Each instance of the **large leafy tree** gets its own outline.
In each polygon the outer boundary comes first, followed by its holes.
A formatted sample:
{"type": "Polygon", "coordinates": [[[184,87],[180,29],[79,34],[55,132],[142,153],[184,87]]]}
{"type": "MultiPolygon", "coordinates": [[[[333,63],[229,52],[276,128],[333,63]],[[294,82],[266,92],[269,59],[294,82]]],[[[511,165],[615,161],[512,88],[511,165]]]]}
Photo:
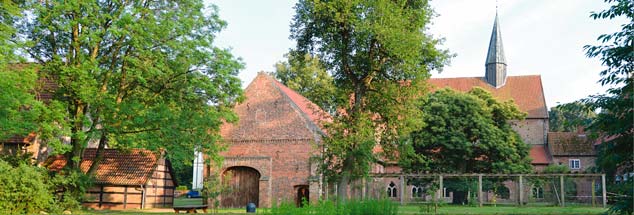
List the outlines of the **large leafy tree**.
{"type": "Polygon", "coordinates": [[[442,89],[430,94],[420,108],[426,117],[422,119],[425,125],[419,129],[411,133],[411,140],[409,144],[405,145],[400,163],[406,172],[428,171],[435,173],[445,173],[449,172],[464,173],[523,173],[531,170],[528,145],[523,142],[521,138],[511,127],[510,121],[524,119],[526,113],[520,111],[512,101],[499,102],[486,91],[480,88],[475,88],[467,93],[457,92],[450,89],[442,89]]]}
{"type": "Polygon", "coordinates": [[[561,104],[551,108],[549,112],[549,127],[550,131],[557,132],[569,132],[576,131],[580,127],[584,128],[588,126],[596,116],[596,115],[590,107],[579,101],[569,103],[561,104]]]}
{"type": "MultiPolygon", "coordinates": [[[[411,133],[411,138],[402,148],[399,164],[404,172],[459,173],[525,173],[531,170],[529,154],[529,147],[511,127],[510,120],[523,120],[527,113],[522,113],[512,101],[499,102],[490,93],[480,88],[475,88],[466,93],[456,91],[446,88],[429,94],[420,107],[424,115],[424,126],[411,133]]],[[[477,183],[471,178],[455,178],[445,182],[444,186],[454,192],[454,203],[464,204],[473,197],[467,197],[468,191],[476,189],[477,183]]],[[[505,179],[498,178],[493,180],[487,179],[484,184],[484,189],[504,193],[506,189],[501,182],[505,179]]],[[[407,183],[423,185],[431,181],[413,179],[407,183]]]]}
{"type": "Polygon", "coordinates": [[[334,84],[333,79],[320,62],[318,58],[309,55],[299,56],[295,54],[286,54],[287,60],[285,61],[281,61],[275,64],[275,71],[273,75],[283,84],[296,91],[317,105],[324,110],[330,113],[335,113],[337,105],[336,104],[340,96],[334,84]],[[297,59],[297,57],[304,58],[302,59],[297,59]]]}
{"type": "Polygon", "coordinates": [[[425,82],[432,69],[440,69],[448,61],[448,53],[435,47],[441,42],[427,33],[428,24],[434,13],[426,0],[335,0],[329,1],[301,0],[295,6],[296,12],[291,25],[291,38],[297,41],[296,54],[301,57],[308,53],[318,57],[325,67],[333,76],[335,85],[346,98],[336,108],[338,112],[327,129],[329,136],[325,138],[324,171],[331,180],[338,182],[338,195],[340,200],[347,198],[347,188],[350,181],[368,173],[370,165],[377,157],[373,151],[379,144],[387,156],[391,155],[402,137],[422,124],[419,97],[424,96],[425,82]]]}
{"type": "Polygon", "coordinates": [[[102,0],[98,1],[26,1],[22,4],[25,9],[25,15],[15,22],[20,36],[12,39],[25,43],[18,51],[36,63],[40,80],[46,80],[56,87],[50,103],[62,107],[54,109],[52,114],[63,116],[49,124],[61,130],[61,134],[70,138],[64,143],[60,143],[58,135],[43,139],[55,149],[68,157],[70,168],[78,169],[83,150],[90,143],[98,146],[98,155],[89,173],[93,171],[101,158],[100,151],[107,145],[112,148],[144,148],[155,150],[165,149],[174,163],[189,162],[195,148],[203,148],[211,158],[217,158],[219,136],[217,131],[223,122],[237,120],[230,107],[241,98],[240,82],[236,75],[242,64],[226,50],[213,47],[214,35],[227,24],[219,18],[215,6],[206,10],[201,0],[166,1],[127,1],[102,0]]]}
{"type": "Polygon", "coordinates": [[[602,45],[588,45],[584,47],[588,57],[598,57],[607,68],[600,72],[601,77],[599,84],[610,87],[605,94],[591,96],[584,101],[589,105],[601,111],[590,126],[591,130],[595,131],[604,141],[599,147],[597,163],[598,168],[608,175],[609,189],[613,192],[624,194],[626,198],[621,198],[610,210],[616,213],[625,214],[631,214],[634,209],[632,196],[634,195],[634,183],[632,179],[618,185],[613,184],[616,175],[634,172],[634,161],[632,157],[634,151],[634,93],[634,2],[630,0],[605,0],[611,5],[608,9],[592,13],[591,18],[596,19],[606,19],[625,18],[626,22],[621,25],[621,31],[602,35],[597,38],[602,45]]]}

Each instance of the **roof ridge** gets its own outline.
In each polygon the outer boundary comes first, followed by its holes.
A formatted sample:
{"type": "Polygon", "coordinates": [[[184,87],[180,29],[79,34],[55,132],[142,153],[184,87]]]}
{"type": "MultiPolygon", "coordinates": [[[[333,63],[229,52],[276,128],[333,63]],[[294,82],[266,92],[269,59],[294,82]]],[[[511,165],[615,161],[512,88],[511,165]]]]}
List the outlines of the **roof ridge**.
{"type": "Polygon", "coordinates": [[[280,94],[288,101],[292,104],[291,107],[299,112],[300,117],[310,124],[308,125],[313,128],[308,130],[317,130],[320,134],[325,135],[325,133],[322,129],[321,125],[314,121],[320,119],[314,119],[310,117],[310,114],[303,110],[298,102],[293,99],[291,95],[290,95],[281,88],[284,88],[298,96],[311,106],[306,108],[317,110],[317,112],[327,113],[317,105],[299,93],[285,85],[280,82],[274,78],[265,73],[260,73],[257,75],[263,75],[268,80],[272,82],[274,88],[277,89],[280,94]]]}

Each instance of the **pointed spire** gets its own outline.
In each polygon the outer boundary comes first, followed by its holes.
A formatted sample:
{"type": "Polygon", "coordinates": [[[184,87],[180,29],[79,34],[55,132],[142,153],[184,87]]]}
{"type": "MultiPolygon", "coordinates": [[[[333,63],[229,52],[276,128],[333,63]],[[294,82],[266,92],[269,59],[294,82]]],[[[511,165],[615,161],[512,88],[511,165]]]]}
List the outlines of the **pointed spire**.
{"type": "Polygon", "coordinates": [[[492,32],[489,45],[485,66],[486,68],[486,72],[485,77],[488,83],[492,85],[497,88],[505,84],[506,78],[506,61],[504,53],[500,28],[497,10],[497,5],[496,7],[496,15],[492,32]]]}

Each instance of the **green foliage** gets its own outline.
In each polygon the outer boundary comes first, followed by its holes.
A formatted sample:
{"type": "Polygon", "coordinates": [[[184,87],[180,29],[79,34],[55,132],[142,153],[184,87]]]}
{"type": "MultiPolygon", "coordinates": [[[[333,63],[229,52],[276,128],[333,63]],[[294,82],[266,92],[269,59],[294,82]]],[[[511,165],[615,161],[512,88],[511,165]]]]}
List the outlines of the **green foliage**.
{"type": "Polygon", "coordinates": [[[627,189],[618,189],[622,186],[613,186],[615,175],[634,172],[634,162],[631,157],[634,152],[634,126],[632,122],[634,118],[634,78],[633,74],[634,68],[634,29],[634,3],[630,0],[604,0],[610,5],[608,9],[590,14],[592,19],[612,19],[623,17],[628,21],[621,25],[621,30],[613,33],[600,35],[597,39],[603,44],[594,46],[588,44],[585,48],[587,57],[599,57],[606,69],[600,72],[601,78],[598,82],[604,86],[611,86],[604,95],[595,95],[583,100],[590,107],[601,111],[589,128],[605,140],[600,146],[598,151],[597,166],[599,170],[606,173],[608,180],[608,191],[620,194],[631,193],[626,198],[622,198],[611,208],[610,213],[619,214],[630,214],[634,212],[632,186],[627,189]]]}
{"type": "Polygon", "coordinates": [[[329,113],[335,113],[338,101],[342,100],[340,93],[337,92],[337,89],[334,85],[333,79],[320,62],[319,58],[313,57],[307,54],[303,56],[298,56],[295,54],[286,54],[287,61],[281,61],[275,64],[276,71],[274,73],[275,78],[285,85],[299,93],[329,113]],[[297,59],[297,57],[303,57],[303,59],[297,59]]]}
{"type": "Polygon", "coordinates": [[[53,197],[48,185],[45,170],[24,164],[20,164],[16,167],[12,166],[7,162],[0,160],[0,191],[0,213],[5,214],[35,214],[49,209],[53,204],[53,197]]]}
{"type": "MultiPolygon", "coordinates": [[[[238,70],[244,65],[226,49],[217,48],[213,44],[216,34],[227,24],[220,19],[216,7],[206,10],[202,0],[171,1],[37,1],[33,0],[22,3],[25,16],[15,18],[14,26],[21,35],[14,44],[21,44],[13,50],[38,63],[39,73],[26,74],[27,79],[6,84],[2,81],[2,92],[38,92],[32,89],[34,80],[45,78],[57,86],[46,112],[40,111],[39,116],[55,116],[52,120],[38,124],[31,122],[41,118],[31,117],[26,119],[10,118],[0,122],[0,128],[6,128],[20,121],[34,125],[22,128],[29,132],[35,132],[58,153],[65,153],[69,160],[69,166],[77,168],[83,150],[91,140],[103,148],[106,144],[111,148],[144,148],[157,151],[161,149],[167,150],[168,156],[176,165],[189,162],[195,148],[202,148],[211,160],[217,160],[220,148],[218,131],[221,124],[237,120],[230,107],[242,99],[238,70]],[[60,144],[59,136],[70,136],[70,144],[60,144]],[[56,128],[63,130],[50,135],[43,131],[56,128]]],[[[0,100],[0,107],[10,109],[11,113],[30,114],[24,108],[13,104],[29,104],[29,98],[15,97],[15,102],[0,100]]],[[[0,38],[0,50],[6,49],[7,38],[0,38]]],[[[0,131],[3,137],[17,134],[13,131],[0,131]]]]}
{"type": "Polygon", "coordinates": [[[84,199],[87,189],[93,185],[93,178],[84,174],[84,173],[78,170],[70,169],[64,169],[63,171],[50,173],[48,182],[51,187],[51,191],[55,196],[55,206],[52,210],[62,211],[72,209],[78,209],[81,207],[81,203],[84,199]]]}
{"type": "Polygon", "coordinates": [[[14,39],[16,36],[16,30],[13,25],[15,19],[19,17],[21,10],[19,6],[20,1],[14,0],[2,0],[0,4],[0,72],[5,67],[7,63],[13,63],[18,59],[14,52],[17,45],[14,39]]]}
{"type": "Polygon", "coordinates": [[[528,156],[529,147],[510,126],[509,121],[514,120],[522,120],[526,114],[520,111],[512,101],[498,102],[486,90],[475,88],[467,93],[462,93],[449,89],[443,89],[430,94],[420,107],[426,117],[422,119],[425,125],[411,134],[411,139],[403,148],[400,164],[406,172],[427,171],[437,173],[523,173],[531,171],[530,160],[528,156]]]}
{"type": "Polygon", "coordinates": [[[203,184],[203,190],[202,188],[201,193],[204,202],[212,201],[212,205],[216,214],[217,210],[220,206],[220,201],[219,197],[223,194],[227,194],[231,192],[231,186],[227,183],[231,181],[232,174],[225,174],[224,177],[215,174],[211,174],[204,179],[203,184]]]}
{"type": "Polygon", "coordinates": [[[571,132],[576,131],[579,126],[584,128],[588,126],[596,116],[596,115],[588,106],[583,103],[579,101],[569,103],[561,104],[551,108],[549,112],[549,127],[550,131],[557,132],[571,132]]]}
{"type": "Polygon", "coordinates": [[[192,188],[193,175],[192,168],[193,170],[193,165],[180,163],[182,164],[174,165],[173,166],[173,173],[176,180],[181,186],[185,187],[185,189],[188,189],[188,187],[192,188]]]}
{"type": "Polygon", "coordinates": [[[398,205],[388,199],[376,200],[370,199],[365,201],[354,200],[344,203],[338,203],[331,201],[321,201],[316,204],[307,204],[303,207],[298,207],[293,203],[283,203],[270,209],[270,211],[267,211],[263,214],[282,215],[302,215],[306,214],[317,215],[394,215],[398,214],[398,205]]]}
{"type": "Polygon", "coordinates": [[[332,1],[302,0],[295,5],[296,12],[291,25],[291,38],[297,41],[296,49],[292,54],[296,55],[295,59],[303,60],[306,53],[317,57],[334,79],[334,84],[343,97],[341,102],[334,108],[337,112],[331,125],[327,127],[329,136],[324,141],[328,149],[324,154],[324,172],[329,179],[339,181],[339,196],[344,200],[349,180],[368,174],[370,162],[375,162],[377,158],[372,151],[379,143],[385,152],[382,157],[391,157],[403,137],[421,125],[421,113],[419,109],[419,98],[424,94],[425,82],[431,70],[440,69],[448,62],[449,53],[435,47],[442,42],[426,33],[433,12],[427,1],[385,0],[368,1],[358,0],[336,0],[332,1]]]}
{"type": "Polygon", "coordinates": [[[183,185],[179,185],[176,189],[176,190],[183,191],[187,191],[189,188],[187,186],[183,185]]]}

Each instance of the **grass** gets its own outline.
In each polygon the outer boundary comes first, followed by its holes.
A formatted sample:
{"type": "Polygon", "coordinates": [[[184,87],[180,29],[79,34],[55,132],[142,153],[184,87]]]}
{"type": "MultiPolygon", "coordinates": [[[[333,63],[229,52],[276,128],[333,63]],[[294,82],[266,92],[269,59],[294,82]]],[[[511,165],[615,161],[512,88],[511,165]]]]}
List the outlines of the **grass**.
{"type": "MultiPolygon", "coordinates": [[[[560,207],[554,206],[526,206],[522,207],[512,206],[499,206],[495,207],[491,206],[479,207],[463,206],[445,205],[438,208],[437,213],[445,215],[454,214],[493,215],[498,214],[511,215],[515,214],[520,215],[536,214],[541,215],[557,215],[561,214],[580,215],[584,214],[588,215],[592,214],[593,215],[603,214],[608,209],[579,206],[560,207]]],[[[399,207],[399,214],[434,214],[433,211],[427,212],[427,208],[423,206],[408,205],[399,207]]]]}
{"type": "MultiPolygon", "coordinates": [[[[443,205],[437,209],[437,214],[448,215],[452,214],[460,215],[464,214],[471,215],[497,215],[501,214],[508,215],[526,215],[530,214],[541,215],[553,215],[557,214],[570,215],[596,215],[603,214],[607,209],[598,207],[576,206],[559,207],[553,206],[528,206],[520,207],[505,205],[478,207],[465,206],[443,205]]],[[[173,214],[173,211],[167,209],[162,211],[150,210],[135,210],[119,211],[97,210],[89,210],[81,211],[81,214],[111,214],[115,215],[120,214],[173,214]]],[[[414,205],[398,206],[398,214],[409,215],[414,215],[435,214],[426,211],[426,206],[414,205]]],[[[188,198],[178,198],[174,201],[175,206],[186,205],[202,205],[202,199],[198,198],[186,199],[188,198]]],[[[245,208],[234,208],[232,209],[220,209],[217,214],[245,214],[245,208]]],[[[272,209],[264,208],[257,208],[258,214],[270,214],[272,209]]],[[[207,211],[211,213],[212,209],[207,211]]]]}

